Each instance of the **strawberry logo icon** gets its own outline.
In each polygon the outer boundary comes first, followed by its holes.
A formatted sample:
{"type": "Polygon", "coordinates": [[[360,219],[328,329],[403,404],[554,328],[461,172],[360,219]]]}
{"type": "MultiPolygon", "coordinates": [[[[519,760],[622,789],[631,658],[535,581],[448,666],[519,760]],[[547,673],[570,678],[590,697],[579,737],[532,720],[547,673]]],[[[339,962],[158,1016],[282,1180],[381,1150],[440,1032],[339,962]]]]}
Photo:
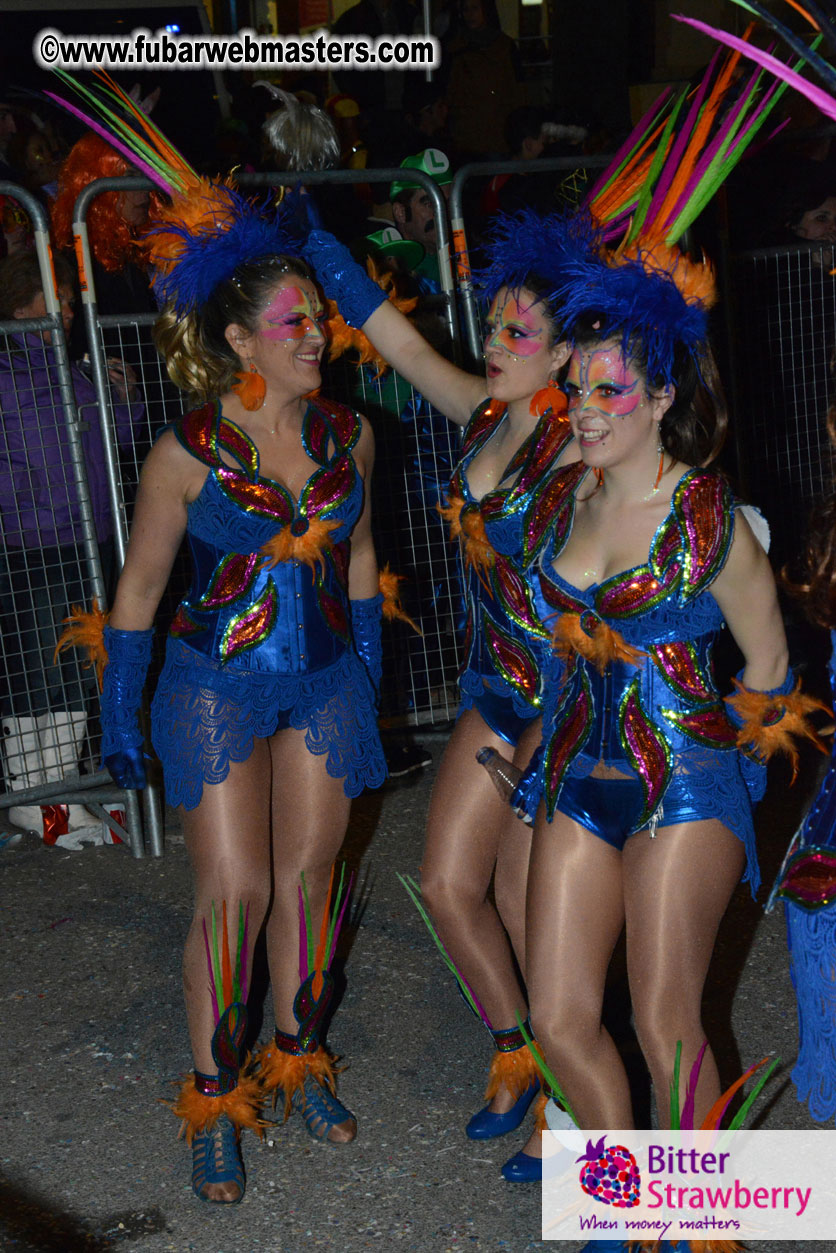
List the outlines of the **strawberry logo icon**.
{"type": "Polygon", "coordinates": [[[583,1163],[578,1179],[583,1191],[597,1201],[618,1208],[631,1208],[639,1204],[640,1194],[640,1172],[635,1158],[628,1148],[621,1145],[605,1146],[605,1136],[596,1143],[587,1141],[586,1153],[575,1160],[583,1163]]]}

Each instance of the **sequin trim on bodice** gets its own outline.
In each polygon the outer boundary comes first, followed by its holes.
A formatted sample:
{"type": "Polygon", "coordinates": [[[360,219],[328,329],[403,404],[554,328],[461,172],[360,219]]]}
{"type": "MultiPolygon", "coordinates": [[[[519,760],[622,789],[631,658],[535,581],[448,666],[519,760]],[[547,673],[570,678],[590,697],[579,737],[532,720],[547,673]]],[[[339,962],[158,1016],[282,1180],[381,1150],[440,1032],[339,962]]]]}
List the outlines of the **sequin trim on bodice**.
{"type": "Polygon", "coordinates": [[[172,426],[180,443],[210,470],[199,496],[189,505],[187,530],[194,565],[193,582],[172,623],[171,634],[214,661],[272,673],[305,673],[334,663],[348,645],[350,637],[347,589],[348,537],[363,507],[363,483],[351,455],[361,432],[359,417],[343,407],[320,399],[309,401],[300,434],[305,452],[316,466],[296,499],[283,484],[260,477],[258,449],[246,434],[222,415],[218,401],[186,414],[172,426]]]}
{"type": "Polygon", "coordinates": [[[445,513],[451,525],[451,538],[458,540],[467,607],[466,635],[460,681],[465,708],[487,687],[512,698],[516,713],[530,718],[539,712],[543,694],[541,671],[550,636],[539,617],[527,571],[533,566],[548,535],[552,508],[549,488],[553,467],[571,438],[566,412],[546,412],[506,466],[501,481],[513,480],[510,486],[499,486],[477,501],[470,490],[467,469],[505,420],[506,405],[489,400],[474,413],[465,432],[461,459],[450,482],[445,513]]]}

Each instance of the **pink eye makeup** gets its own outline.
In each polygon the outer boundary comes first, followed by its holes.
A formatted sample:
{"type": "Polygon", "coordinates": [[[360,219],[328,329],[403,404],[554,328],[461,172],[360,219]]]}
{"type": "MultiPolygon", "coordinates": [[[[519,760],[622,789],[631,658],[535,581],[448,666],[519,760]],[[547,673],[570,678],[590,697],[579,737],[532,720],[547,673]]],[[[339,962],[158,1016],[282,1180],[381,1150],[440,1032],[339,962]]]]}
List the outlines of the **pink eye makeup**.
{"type": "Polygon", "coordinates": [[[621,353],[614,347],[573,354],[565,385],[568,397],[570,414],[587,408],[596,410],[608,416],[626,418],[636,410],[644,399],[644,390],[641,378],[624,359],[621,353]]]}
{"type": "Polygon", "coordinates": [[[265,338],[278,342],[302,339],[313,334],[320,335],[325,314],[320,307],[314,307],[307,292],[298,287],[290,286],[280,289],[262,315],[263,319],[266,324],[261,332],[265,338]]]}
{"type": "Polygon", "coordinates": [[[496,307],[488,321],[488,326],[485,342],[485,349],[499,348],[513,355],[531,357],[537,354],[545,345],[545,333],[541,318],[537,319],[533,311],[534,306],[521,306],[513,295],[509,294],[502,306],[496,307]]]}

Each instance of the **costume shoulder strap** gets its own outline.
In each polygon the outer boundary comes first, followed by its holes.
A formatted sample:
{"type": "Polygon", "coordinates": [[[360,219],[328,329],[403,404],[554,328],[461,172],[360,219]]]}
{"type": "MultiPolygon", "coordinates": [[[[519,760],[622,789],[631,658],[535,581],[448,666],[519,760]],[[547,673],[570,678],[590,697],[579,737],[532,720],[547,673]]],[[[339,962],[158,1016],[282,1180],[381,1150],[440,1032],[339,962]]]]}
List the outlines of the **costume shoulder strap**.
{"type": "Polygon", "coordinates": [[[249,480],[254,481],[258,474],[258,452],[254,444],[241,429],[221,416],[219,400],[215,400],[178,418],[172,425],[175,435],[183,447],[200,461],[214,469],[225,465],[220,455],[221,450],[227,452],[239,465],[249,480]]]}
{"type": "Polygon", "coordinates": [[[495,402],[488,398],[474,412],[465,428],[462,444],[462,457],[467,456],[477,444],[481,442],[489,432],[491,432],[504,415],[506,406],[501,402],[495,402]]]}
{"type": "Polygon", "coordinates": [[[351,451],[358,441],[362,428],[361,419],[356,411],[336,401],[318,396],[310,400],[307,419],[303,426],[303,438],[310,456],[323,466],[329,459],[329,445],[332,441],[340,455],[351,451]]]}
{"type": "Polygon", "coordinates": [[[734,532],[734,504],[732,492],[726,480],[715,471],[696,468],[683,475],[673,495],[671,511],[680,535],[681,573],[680,599],[684,602],[692,599],[706,589],[722,570],[729,552],[734,532]]]}

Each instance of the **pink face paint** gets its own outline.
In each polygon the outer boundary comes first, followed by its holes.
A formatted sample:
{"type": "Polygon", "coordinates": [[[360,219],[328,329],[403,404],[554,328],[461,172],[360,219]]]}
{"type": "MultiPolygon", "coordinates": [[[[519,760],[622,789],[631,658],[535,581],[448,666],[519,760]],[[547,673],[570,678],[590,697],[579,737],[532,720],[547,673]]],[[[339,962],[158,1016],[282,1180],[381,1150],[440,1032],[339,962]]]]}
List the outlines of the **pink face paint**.
{"type": "Polygon", "coordinates": [[[286,286],[278,291],[262,315],[265,325],[261,333],[266,339],[277,341],[301,340],[307,336],[323,337],[320,322],[322,310],[318,304],[312,304],[310,296],[305,290],[295,286],[286,286]]]}
{"type": "Polygon", "coordinates": [[[586,409],[592,409],[611,417],[626,418],[636,410],[645,398],[643,381],[617,348],[612,347],[583,352],[576,349],[572,357],[564,388],[569,398],[569,413],[579,413],[586,409]]]}
{"type": "Polygon", "coordinates": [[[537,301],[520,304],[514,295],[509,292],[500,306],[496,299],[488,318],[488,329],[485,341],[485,349],[499,348],[513,355],[530,358],[542,350],[546,342],[546,328],[544,315],[537,301]]]}

